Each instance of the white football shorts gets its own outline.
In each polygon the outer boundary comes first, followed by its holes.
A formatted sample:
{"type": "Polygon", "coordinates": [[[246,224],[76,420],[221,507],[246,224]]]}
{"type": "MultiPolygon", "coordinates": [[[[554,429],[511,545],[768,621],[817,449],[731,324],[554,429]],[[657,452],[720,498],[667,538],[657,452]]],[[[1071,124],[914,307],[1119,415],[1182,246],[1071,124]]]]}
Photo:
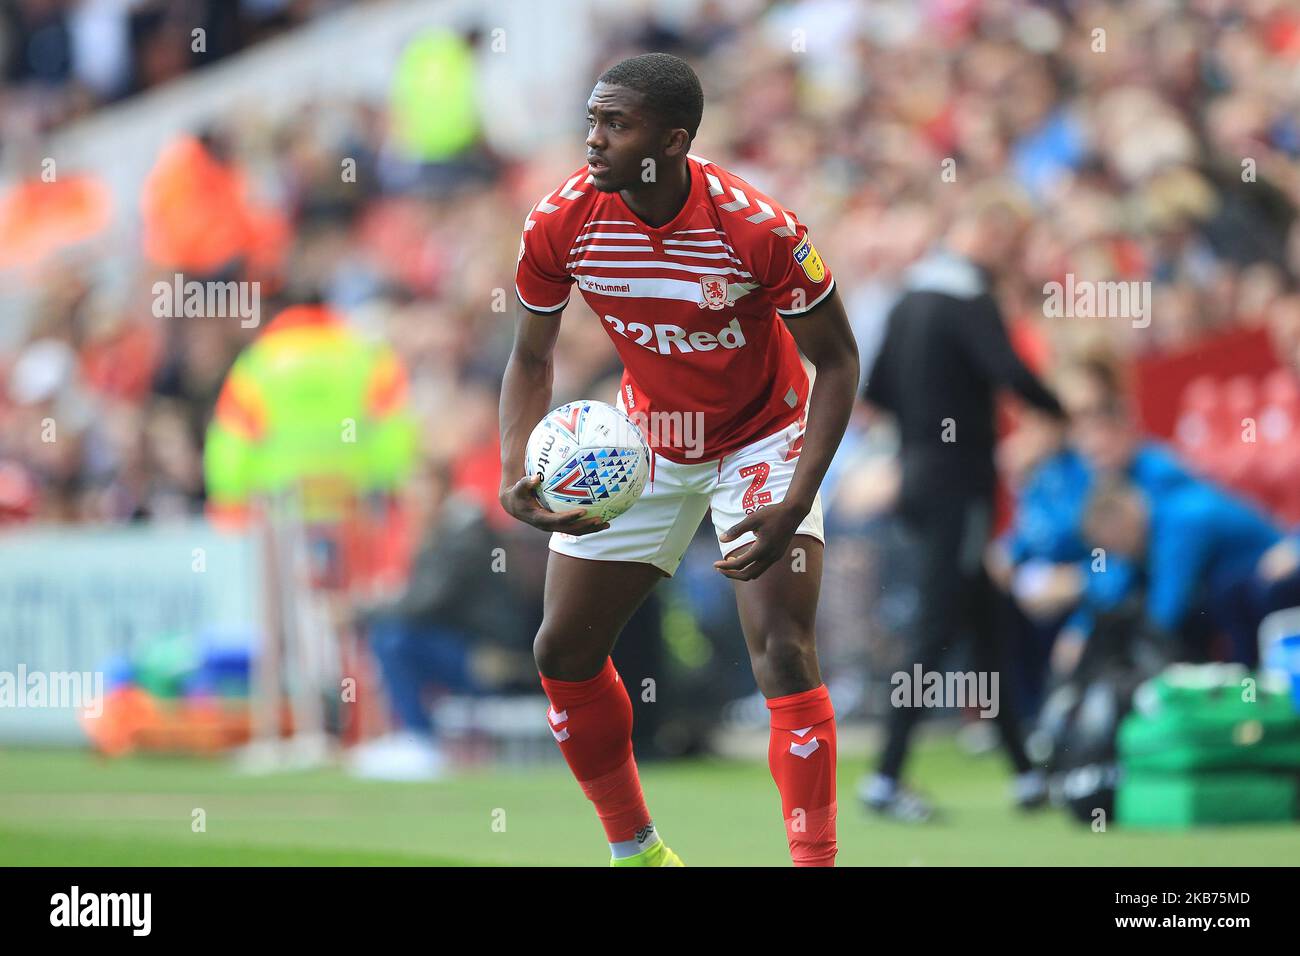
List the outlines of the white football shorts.
{"type": "MultiPolygon", "coordinates": [[[[797,464],[805,428],[804,422],[794,422],[790,426],[717,459],[681,464],[651,452],[650,474],[645,490],[628,511],[611,521],[609,528],[586,535],[551,534],[550,550],[582,559],[651,563],[670,577],[675,573],[707,510],[711,512],[716,536],[720,536],[756,508],[783,501],[797,464]]],[[[795,531],[825,541],[820,493],[816,494],[812,508],[795,531]]],[[[718,544],[723,557],[756,540],[748,530],[735,540],[718,544]]]]}

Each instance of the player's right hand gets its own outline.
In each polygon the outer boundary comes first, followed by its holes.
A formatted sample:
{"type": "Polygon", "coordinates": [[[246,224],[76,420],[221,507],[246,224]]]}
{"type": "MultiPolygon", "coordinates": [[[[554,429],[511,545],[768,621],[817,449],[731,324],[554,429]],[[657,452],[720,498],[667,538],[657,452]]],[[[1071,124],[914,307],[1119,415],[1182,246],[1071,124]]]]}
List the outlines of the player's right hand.
{"type": "Polygon", "coordinates": [[[610,524],[597,516],[588,516],[581,508],[563,512],[552,512],[542,505],[535,492],[541,481],[540,475],[524,476],[510,488],[500,493],[500,500],[503,508],[511,515],[521,521],[548,532],[558,532],[579,536],[606,529],[610,524]]]}

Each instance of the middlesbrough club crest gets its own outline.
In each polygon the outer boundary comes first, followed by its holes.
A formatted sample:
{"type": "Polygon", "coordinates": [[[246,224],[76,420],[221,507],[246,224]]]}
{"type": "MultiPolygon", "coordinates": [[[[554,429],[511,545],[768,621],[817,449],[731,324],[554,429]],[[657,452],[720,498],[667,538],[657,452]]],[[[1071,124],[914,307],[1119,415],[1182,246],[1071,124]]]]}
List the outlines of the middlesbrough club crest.
{"type": "Polygon", "coordinates": [[[728,306],[728,284],[725,276],[705,276],[700,279],[702,289],[703,299],[699,304],[700,309],[706,307],[712,310],[722,310],[728,306]]]}

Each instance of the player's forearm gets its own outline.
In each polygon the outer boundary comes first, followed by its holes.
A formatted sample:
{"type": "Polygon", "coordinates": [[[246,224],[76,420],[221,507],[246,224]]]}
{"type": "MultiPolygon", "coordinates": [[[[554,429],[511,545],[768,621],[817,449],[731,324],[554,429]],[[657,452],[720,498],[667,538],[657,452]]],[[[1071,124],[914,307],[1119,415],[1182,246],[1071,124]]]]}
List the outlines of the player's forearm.
{"type": "Polygon", "coordinates": [[[502,383],[499,419],[501,438],[501,491],[505,491],[523,476],[524,460],[527,442],[533,429],[549,410],[553,385],[553,362],[550,357],[542,358],[530,357],[515,349],[508,361],[502,383]]]}
{"type": "Polygon", "coordinates": [[[785,500],[795,504],[806,512],[811,510],[816,494],[843,437],[852,413],[860,371],[856,351],[835,360],[819,364],[811,393],[804,442],[785,500]]]}

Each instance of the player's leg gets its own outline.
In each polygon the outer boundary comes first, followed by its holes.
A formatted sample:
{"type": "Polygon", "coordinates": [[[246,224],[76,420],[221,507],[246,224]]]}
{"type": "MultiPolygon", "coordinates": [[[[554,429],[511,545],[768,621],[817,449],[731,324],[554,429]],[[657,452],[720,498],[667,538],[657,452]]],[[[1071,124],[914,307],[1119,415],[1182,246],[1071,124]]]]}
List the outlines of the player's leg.
{"type": "Polygon", "coordinates": [[[821,582],[824,544],[809,534],[796,534],[786,556],[754,581],[733,581],[739,614],[755,678],[760,690],[769,700],[812,690],[821,684],[815,641],[815,620],[821,582]]]}
{"type": "Polygon", "coordinates": [[[621,630],[664,573],[659,568],[647,563],[588,560],[551,552],[547,567],[544,620],[534,642],[534,652],[544,690],[550,703],[548,715],[551,731],[576,779],[599,816],[615,859],[632,858],[661,845],[644,799],[632,747],[633,705],[609,655],[621,630]]]}
{"type": "Polygon", "coordinates": [[[634,857],[661,845],[643,796],[632,748],[632,703],[609,655],[624,625],[664,574],[654,565],[634,562],[587,560],[552,552],[549,557],[546,580],[544,620],[533,646],[544,690],[550,702],[547,720],[569,767],[599,816],[615,859],[634,857]]]}
{"type": "Polygon", "coordinates": [[[819,671],[815,639],[815,620],[822,570],[824,544],[810,534],[795,534],[788,555],[753,581],[733,582],[740,616],[755,678],[770,710],[769,768],[780,793],[792,861],[798,866],[832,866],[837,850],[835,830],[836,814],[835,778],[837,745],[833,708],[819,671]]]}
{"type": "Polygon", "coordinates": [[[534,643],[535,656],[549,708],[550,728],[571,770],[600,817],[616,865],[681,865],[656,834],[642,792],[632,748],[632,703],[609,655],[622,629],[659,580],[674,571],[707,506],[707,497],[689,494],[666,478],[662,466],[655,482],[631,508],[602,531],[578,537],[556,535],[552,538],[544,595],[544,618],[534,643]]]}
{"type": "Polygon", "coordinates": [[[622,629],[665,573],[655,565],[644,562],[582,559],[553,551],[548,556],[544,595],[544,617],[534,642],[534,655],[540,673],[549,680],[580,682],[596,676],[605,664],[622,629]]]}
{"type": "MultiPolygon", "coordinates": [[[[836,851],[835,812],[836,734],[832,704],[819,672],[815,640],[815,619],[821,579],[824,544],[820,496],[793,536],[788,553],[753,581],[733,582],[741,621],[756,681],[767,700],[770,716],[769,766],[781,798],[791,856],[796,865],[833,865],[836,851]]],[[[797,424],[725,457],[719,464],[718,480],[711,501],[715,530],[719,535],[743,519],[748,510],[783,501],[797,463],[803,428],[797,424]]],[[[719,546],[725,558],[755,540],[751,532],[719,546]]]]}

